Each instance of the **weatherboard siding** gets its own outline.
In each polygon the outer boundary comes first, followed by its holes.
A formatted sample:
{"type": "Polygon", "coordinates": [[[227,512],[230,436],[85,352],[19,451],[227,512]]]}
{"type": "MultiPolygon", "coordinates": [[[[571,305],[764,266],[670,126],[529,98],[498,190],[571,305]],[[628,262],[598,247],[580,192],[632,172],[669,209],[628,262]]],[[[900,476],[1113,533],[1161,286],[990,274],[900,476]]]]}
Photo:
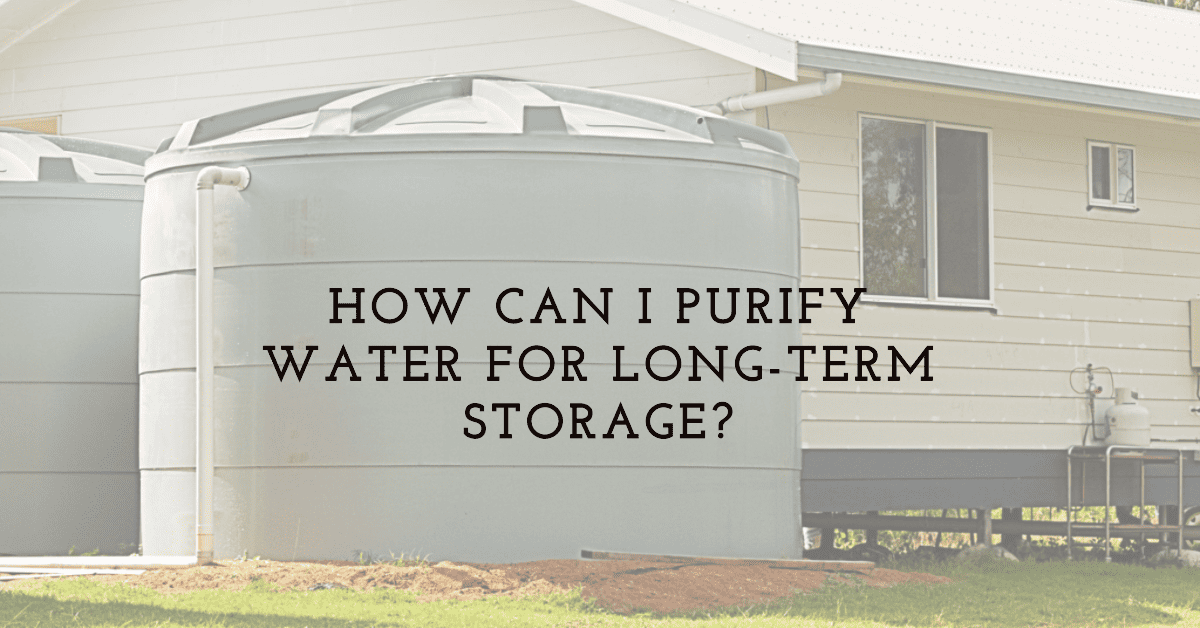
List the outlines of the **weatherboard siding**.
{"type": "MultiPolygon", "coordinates": [[[[830,293],[804,329],[806,345],[871,345],[880,351],[880,377],[890,374],[887,346],[895,345],[908,360],[930,345],[932,383],[905,374],[902,382],[855,382],[854,349],[832,374],[850,373],[850,382],[823,382],[824,355],[806,357],[810,380],[802,385],[803,441],[809,450],[1059,450],[1082,441],[1088,420],[1085,401],[1067,383],[1071,370],[1089,363],[1112,368],[1116,385],[1136,388],[1150,411],[1155,438],[1197,438],[1200,418],[1188,411],[1195,404],[1196,374],[1189,366],[1187,300],[1200,292],[1200,131],[1197,127],[998,100],[855,82],[851,77],[835,95],[759,111],[757,123],[781,132],[791,141],[800,160],[802,273],[804,286],[826,288],[859,286],[858,114],[867,113],[990,128],[994,219],[994,311],[864,304],[856,308],[856,324],[841,324],[840,303],[830,293]],[[1137,213],[1087,210],[1086,142],[1090,139],[1130,144],[1136,148],[1137,213]]],[[[1108,375],[1100,374],[1097,381],[1111,392],[1108,375]]],[[[787,84],[772,77],[771,89],[787,84]]]]}
{"type": "Polygon", "coordinates": [[[699,106],[754,88],[753,72],[745,65],[566,0],[397,0],[350,2],[327,0],[236,2],[94,0],[77,5],[0,56],[0,117],[62,115],[61,133],[153,147],[185,121],[272,100],[343,87],[399,82],[440,74],[487,73],[601,88],[699,106]]]}

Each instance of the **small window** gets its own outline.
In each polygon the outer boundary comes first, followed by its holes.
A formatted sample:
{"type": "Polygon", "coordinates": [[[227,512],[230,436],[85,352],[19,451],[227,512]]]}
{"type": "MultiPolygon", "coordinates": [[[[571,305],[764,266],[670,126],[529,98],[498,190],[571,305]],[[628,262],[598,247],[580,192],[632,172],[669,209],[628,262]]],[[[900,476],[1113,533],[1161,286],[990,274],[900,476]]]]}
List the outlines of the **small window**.
{"type": "Polygon", "coordinates": [[[1113,143],[1088,141],[1089,208],[1119,209],[1136,211],[1135,178],[1135,156],[1133,147],[1113,143]]]}
{"type": "Polygon", "coordinates": [[[992,297],[992,218],[990,176],[990,134],[989,130],[932,122],[861,116],[862,278],[867,297],[899,302],[974,305],[990,305],[992,297]]]}

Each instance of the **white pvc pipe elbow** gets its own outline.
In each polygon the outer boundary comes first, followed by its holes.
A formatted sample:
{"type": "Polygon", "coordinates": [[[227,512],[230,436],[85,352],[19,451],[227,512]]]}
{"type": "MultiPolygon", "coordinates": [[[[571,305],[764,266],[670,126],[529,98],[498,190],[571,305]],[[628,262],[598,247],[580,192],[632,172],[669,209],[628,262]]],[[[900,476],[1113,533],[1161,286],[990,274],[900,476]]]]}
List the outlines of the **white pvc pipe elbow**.
{"type": "Polygon", "coordinates": [[[702,108],[715,113],[725,114],[744,111],[817,97],[828,95],[838,90],[842,83],[842,73],[825,73],[823,80],[785,88],[760,92],[755,92],[729,97],[715,105],[702,108]]]}

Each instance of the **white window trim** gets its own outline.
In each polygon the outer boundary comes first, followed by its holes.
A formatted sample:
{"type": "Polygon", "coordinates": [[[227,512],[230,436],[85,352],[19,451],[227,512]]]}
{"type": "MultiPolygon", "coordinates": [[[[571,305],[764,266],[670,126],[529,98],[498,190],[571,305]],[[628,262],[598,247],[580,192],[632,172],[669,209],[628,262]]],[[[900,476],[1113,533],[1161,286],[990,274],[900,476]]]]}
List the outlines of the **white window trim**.
{"type": "Polygon", "coordinates": [[[993,192],[994,185],[993,170],[994,161],[992,132],[991,128],[875,114],[859,113],[858,118],[858,211],[858,235],[859,287],[865,288],[865,259],[862,154],[863,139],[862,135],[863,119],[876,119],[925,125],[926,213],[926,249],[928,254],[925,275],[927,297],[905,297],[899,296],[863,294],[861,300],[866,303],[929,306],[951,309],[986,309],[995,310],[995,242],[993,192]],[[937,297],[937,276],[938,250],[936,244],[937,223],[936,132],[938,128],[959,129],[985,133],[987,140],[987,212],[989,247],[988,266],[989,272],[988,299],[970,299],[937,297]]]}
{"type": "Polygon", "coordinates": [[[1138,160],[1134,146],[1112,142],[1087,140],[1087,180],[1088,210],[1095,209],[1112,209],[1135,212],[1139,209],[1137,205],[1138,195],[1137,168],[1138,160]],[[1109,148],[1109,166],[1110,193],[1113,198],[1101,199],[1093,197],[1092,162],[1092,149],[1093,145],[1109,148]],[[1126,149],[1132,152],[1133,158],[1133,190],[1134,198],[1132,203],[1124,203],[1115,201],[1118,185],[1117,162],[1117,149],[1126,149]]]}

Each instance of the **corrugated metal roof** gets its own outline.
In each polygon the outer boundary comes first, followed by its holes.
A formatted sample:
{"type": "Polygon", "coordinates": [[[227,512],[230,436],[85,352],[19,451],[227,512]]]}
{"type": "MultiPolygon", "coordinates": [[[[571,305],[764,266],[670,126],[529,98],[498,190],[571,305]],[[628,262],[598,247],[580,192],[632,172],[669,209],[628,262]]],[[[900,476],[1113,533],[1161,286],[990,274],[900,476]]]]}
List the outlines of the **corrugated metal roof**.
{"type": "Polygon", "coordinates": [[[799,68],[858,74],[1200,120],[1200,13],[1127,0],[861,0],[852,4],[823,0],[575,0],[580,3],[796,81],[799,68]]]}
{"type": "Polygon", "coordinates": [[[1200,13],[1167,8],[1128,0],[1006,0],[991,2],[952,0],[859,0],[851,4],[818,0],[678,0],[684,3],[805,44],[1030,76],[1175,96],[1200,97],[1200,13]]]}

